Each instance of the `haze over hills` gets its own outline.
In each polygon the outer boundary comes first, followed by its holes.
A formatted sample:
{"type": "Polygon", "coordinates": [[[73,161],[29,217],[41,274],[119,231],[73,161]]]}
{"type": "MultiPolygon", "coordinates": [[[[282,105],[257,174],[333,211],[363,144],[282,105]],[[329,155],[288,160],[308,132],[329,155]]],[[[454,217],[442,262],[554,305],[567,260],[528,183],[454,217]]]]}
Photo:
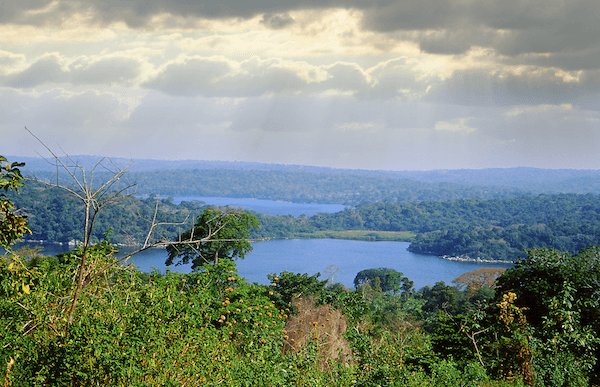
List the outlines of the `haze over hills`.
{"type": "MultiPolygon", "coordinates": [[[[129,182],[136,183],[136,191],[141,194],[223,196],[241,196],[298,201],[332,201],[350,204],[354,203],[387,199],[404,200],[418,200],[447,199],[469,197],[492,197],[528,193],[600,193],[600,170],[517,168],[471,169],[417,171],[392,171],[330,168],[326,167],[246,162],[184,160],[165,160],[110,158],[111,164],[117,168],[127,166],[128,170],[126,176],[129,182]]],[[[48,160],[41,158],[10,156],[10,159],[25,162],[24,174],[46,179],[56,176],[56,168],[48,160]]],[[[101,156],[72,156],[71,161],[90,171],[99,160],[101,156]]],[[[107,170],[96,170],[97,175],[108,174],[107,170]]]]}

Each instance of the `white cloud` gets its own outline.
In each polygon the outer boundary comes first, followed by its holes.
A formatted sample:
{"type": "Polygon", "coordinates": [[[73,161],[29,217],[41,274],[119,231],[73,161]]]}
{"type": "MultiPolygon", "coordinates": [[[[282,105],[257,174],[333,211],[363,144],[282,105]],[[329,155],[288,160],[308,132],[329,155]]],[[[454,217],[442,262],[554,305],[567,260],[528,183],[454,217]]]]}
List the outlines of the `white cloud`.
{"type": "Polygon", "coordinates": [[[14,70],[15,67],[21,65],[25,60],[25,55],[2,50],[0,50],[0,73],[8,73],[14,70]]]}
{"type": "Polygon", "coordinates": [[[473,127],[468,125],[470,118],[461,118],[448,121],[439,121],[435,123],[434,129],[438,131],[443,131],[453,133],[458,133],[467,134],[475,132],[477,129],[473,127]]]}
{"type": "Polygon", "coordinates": [[[13,71],[0,77],[0,81],[5,85],[17,88],[31,88],[46,84],[54,84],[69,83],[74,85],[89,84],[125,84],[134,82],[140,75],[142,66],[141,62],[133,58],[116,56],[108,56],[92,58],[86,57],[80,57],[69,60],[56,53],[51,53],[38,58],[26,68],[13,71]]]}
{"type": "Polygon", "coordinates": [[[546,104],[530,106],[517,106],[510,109],[505,113],[506,116],[512,118],[528,114],[531,115],[531,114],[535,115],[540,114],[551,112],[567,113],[573,111],[573,105],[568,103],[564,104],[558,105],[552,105],[546,104]]]}

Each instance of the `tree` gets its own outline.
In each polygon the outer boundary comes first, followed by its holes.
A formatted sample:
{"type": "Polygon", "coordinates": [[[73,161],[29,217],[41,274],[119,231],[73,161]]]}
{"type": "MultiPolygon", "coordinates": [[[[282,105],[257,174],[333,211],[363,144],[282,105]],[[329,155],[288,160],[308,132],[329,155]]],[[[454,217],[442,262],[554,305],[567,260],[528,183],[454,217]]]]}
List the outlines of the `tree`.
{"type": "Polygon", "coordinates": [[[259,226],[259,222],[256,216],[238,209],[209,207],[199,216],[195,224],[191,229],[180,235],[179,240],[167,246],[168,257],[165,263],[170,266],[176,261],[176,265],[192,263],[192,269],[194,270],[206,263],[218,263],[218,260],[223,258],[227,259],[244,258],[247,253],[251,251],[252,247],[249,240],[251,230],[259,226]]]}
{"type": "Polygon", "coordinates": [[[466,288],[467,292],[471,295],[473,294],[483,287],[494,288],[496,279],[502,275],[506,269],[502,268],[484,267],[464,273],[453,280],[452,282],[456,284],[457,286],[466,288]]]}
{"type": "Polygon", "coordinates": [[[4,156],[0,155],[0,246],[6,249],[19,239],[26,233],[30,231],[27,225],[27,220],[25,216],[20,214],[15,208],[13,203],[6,197],[6,193],[10,190],[16,191],[24,184],[22,183],[23,177],[19,168],[26,164],[17,162],[9,163],[4,156]]]}
{"type": "Polygon", "coordinates": [[[404,293],[409,293],[412,289],[414,283],[407,278],[403,276],[403,273],[389,268],[373,268],[371,269],[366,269],[361,271],[355,276],[354,283],[355,287],[358,288],[363,285],[367,284],[372,287],[380,289],[384,292],[392,292],[396,293],[401,291],[404,293]]]}
{"type": "Polygon", "coordinates": [[[537,352],[534,361],[537,377],[542,382],[549,385],[575,385],[574,380],[578,378],[590,378],[589,382],[594,385],[600,382],[600,364],[598,363],[600,351],[600,247],[592,247],[573,255],[551,249],[533,249],[528,252],[527,259],[518,261],[512,269],[508,269],[497,281],[499,294],[514,294],[515,306],[522,309],[527,320],[534,330],[533,339],[534,348],[537,352]]]}

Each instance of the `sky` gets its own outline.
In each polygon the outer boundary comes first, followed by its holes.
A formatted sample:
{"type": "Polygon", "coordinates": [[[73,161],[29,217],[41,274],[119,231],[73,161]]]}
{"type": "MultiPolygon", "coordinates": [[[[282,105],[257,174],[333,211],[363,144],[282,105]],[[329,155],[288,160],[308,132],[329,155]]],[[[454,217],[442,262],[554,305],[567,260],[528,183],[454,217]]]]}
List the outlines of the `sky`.
{"type": "Polygon", "coordinates": [[[136,158],[252,161],[368,169],[413,170],[528,166],[547,168],[600,169],[600,2],[593,0],[163,0],[0,0],[0,154],[28,156],[47,154],[24,129],[25,125],[56,152],[136,158]]]}

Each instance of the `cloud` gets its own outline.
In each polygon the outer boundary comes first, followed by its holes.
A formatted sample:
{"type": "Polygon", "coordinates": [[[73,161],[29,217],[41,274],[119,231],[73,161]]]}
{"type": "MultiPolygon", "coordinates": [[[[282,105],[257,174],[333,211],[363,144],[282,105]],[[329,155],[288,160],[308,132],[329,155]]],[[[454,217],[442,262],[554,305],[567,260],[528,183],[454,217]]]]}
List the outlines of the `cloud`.
{"type": "Polygon", "coordinates": [[[0,19],[5,22],[22,23],[55,23],[76,14],[84,15],[93,21],[104,24],[108,24],[121,21],[132,27],[148,27],[156,17],[165,15],[181,18],[219,19],[226,18],[250,18],[264,14],[268,16],[264,17],[278,24],[289,22],[284,15],[289,11],[304,9],[319,9],[343,6],[341,0],[303,1],[281,0],[265,0],[254,2],[235,0],[225,0],[217,2],[210,0],[200,0],[196,1],[180,0],[167,1],[161,0],[135,0],[124,2],[117,0],[60,0],[56,1],[46,0],[26,0],[17,2],[9,2],[0,19]]]}
{"type": "Polygon", "coordinates": [[[598,167],[597,150],[600,146],[600,112],[587,110],[567,104],[496,106],[458,106],[415,101],[366,99],[348,95],[266,95],[248,98],[210,97],[199,96],[183,98],[155,91],[134,95],[127,89],[110,92],[74,92],[56,88],[44,92],[22,91],[4,88],[0,90],[0,132],[12,141],[0,143],[0,153],[30,152],[36,148],[21,132],[25,124],[46,140],[70,153],[85,153],[143,157],[248,160],[371,168],[414,169],[529,165],[552,167],[598,167]]]}
{"type": "MultiPolygon", "coordinates": [[[[600,34],[600,4],[595,0],[513,0],[509,1],[451,0],[380,0],[376,1],[340,0],[264,0],[260,1],[226,0],[219,1],[205,0],[192,1],[136,0],[125,2],[117,0],[28,0],[15,2],[4,2],[0,22],[39,25],[66,25],[73,18],[78,17],[93,23],[104,25],[123,22],[132,28],[149,29],[181,25],[181,21],[223,20],[228,19],[249,20],[255,18],[266,27],[272,29],[290,28],[294,23],[293,12],[341,8],[354,11],[361,17],[363,30],[385,34],[399,41],[411,41],[417,43],[424,52],[454,55],[464,53],[475,47],[491,48],[498,54],[526,62],[533,55],[539,64],[547,67],[567,60],[571,69],[589,67],[592,59],[597,57],[600,42],[597,38],[600,34]],[[569,57],[589,58],[590,60],[568,60],[569,57]]],[[[375,48],[381,41],[376,35],[370,42],[375,48]]],[[[595,68],[600,67],[600,62],[596,61],[595,68]]]]}
{"type": "Polygon", "coordinates": [[[597,150],[600,146],[600,112],[581,109],[568,104],[562,104],[556,105],[549,104],[537,106],[516,106],[507,110],[501,109],[489,109],[485,115],[481,112],[471,122],[479,129],[477,134],[492,144],[496,155],[493,161],[497,164],[511,160],[516,165],[531,165],[549,168],[600,168],[600,164],[597,160],[597,150]]]}
{"type": "Polygon", "coordinates": [[[272,29],[281,29],[286,27],[294,23],[294,19],[287,13],[269,14],[264,14],[261,20],[263,24],[272,29]]]}
{"type": "Polygon", "coordinates": [[[494,32],[488,29],[482,28],[473,27],[469,28],[443,29],[425,31],[415,34],[406,34],[408,39],[416,39],[421,49],[427,53],[449,55],[457,55],[465,53],[470,50],[473,46],[489,46],[489,42],[493,39],[494,32]]]}
{"type": "Polygon", "coordinates": [[[367,69],[363,68],[356,64],[347,62],[337,62],[327,65],[313,65],[303,61],[293,61],[277,59],[262,59],[255,57],[239,62],[221,57],[185,57],[164,65],[155,76],[143,85],[172,95],[189,96],[216,96],[239,97],[259,96],[267,94],[304,94],[308,95],[328,93],[356,95],[371,98],[393,98],[414,99],[424,95],[428,84],[427,77],[415,70],[413,64],[406,58],[398,58],[386,61],[367,69]]]}
{"type": "Polygon", "coordinates": [[[230,124],[230,112],[236,110],[239,102],[235,99],[213,98],[200,97],[186,98],[175,97],[157,92],[149,92],[139,102],[131,112],[127,120],[127,126],[133,129],[141,136],[147,136],[152,132],[156,132],[155,136],[163,132],[162,128],[168,128],[170,134],[179,133],[183,136],[187,133],[191,133],[202,128],[212,128],[230,124]]]}
{"type": "Polygon", "coordinates": [[[192,57],[178,60],[164,66],[155,77],[147,82],[144,86],[174,95],[191,96],[201,95],[206,96],[229,96],[233,97],[250,96],[256,96],[269,93],[286,92],[294,92],[302,89],[310,82],[311,72],[311,66],[300,62],[295,63],[278,60],[264,60],[253,58],[239,63],[220,57],[209,58],[199,57],[192,57]]]}
{"type": "Polygon", "coordinates": [[[453,133],[462,133],[467,134],[475,132],[477,129],[468,125],[469,118],[461,118],[448,121],[439,121],[435,123],[434,129],[438,131],[443,131],[453,133]]]}
{"type": "Polygon", "coordinates": [[[172,95],[215,95],[220,92],[218,84],[221,79],[228,76],[236,65],[234,63],[223,58],[203,58],[193,57],[182,59],[166,64],[153,79],[149,80],[145,85],[150,88],[156,89],[172,95]]]}
{"type": "Polygon", "coordinates": [[[49,54],[39,59],[22,71],[7,75],[3,83],[6,85],[18,88],[28,88],[45,83],[51,83],[64,82],[66,79],[66,72],[61,65],[59,56],[54,54],[49,54]]]}
{"type": "Polygon", "coordinates": [[[25,0],[2,2],[0,66],[0,124],[2,134],[26,124],[68,144],[81,146],[79,153],[100,150],[88,138],[105,145],[107,151],[128,154],[127,148],[136,143],[136,154],[198,158],[217,157],[320,164],[402,168],[526,165],[543,165],[544,151],[549,164],[558,153],[566,165],[599,165],[591,155],[593,147],[599,148],[600,80],[600,3],[594,0],[510,0],[505,2],[472,0],[261,0],[257,1],[161,0],[25,0]],[[583,155],[568,161],[568,151],[583,155]]]}
{"type": "Polygon", "coordinates": [[[423,75],[416,71],[414,62],[407,58],[397,58],[380,63],[367,70],[372,80],[372,88],[367,91],[367,95],[379,98],[388,98],[401,97],[405,99],[413,99],[418,98],[425,93],[427,86],[427,79],[422,79],[423,75]]]}
{"type": "Polygon", "coordinates": [[[131,82],[140,76],[142,64],[139,60],[127,57],[111,56],[91,60],[87,59],[80,59],[70,64],[69,69],[71,76],[72,82],[76,84],[118,84],[122,85],[131,82]]]}
{"type": "Polygon", "coordinates": [[[127,57],[111,56],[96,58],[80,57],[70,61],[54,53],[44,55],[24,69],[11,72],[0,78],[2,84],[16,88],[30,88],[46,84],[55,84],[68,83],[77,85],[82,84],[126,84],[136,79],[140,74],[142,65],[139,60],[127,57]]]}
{"type": "Polygon", "coordinates": [[[579,78],[551,69],[524,67],[525,68],[485,69],[472,69],[456,71],[449,78],[434,85],[426,99],[440,103],[445,102],[456,104],[483,106],[530,105],[547,104],[559,104],[573,102],[587,95],[600,92],[598,87],[579,78]]]}
{"type": "Polygon", "coordinates": [[[5,72],[10,72],[13,67],[25,61],[25,57],[24,55],[11,52],[7,51],[0,50],[0,73],[5,72]]]}
{"type": "Polygon", "coordinates": [[[517,0],[501,2],[486,2],[475,0],[456,1],[422,0],[399,1],[372,3],[372,7],[363,9],[364,15],[363,23],[366,29],[388,33],[403,31],[415,31],[420,32],[412,35],[420,44],[423,50],[436,53],[446,51],[451,53],[464,52],[474,46],[490,47],[505,55],[513,56],[526,53],[557,53],[567,51],[576,52],[580,50],[598,47],[598,40],[594,38],[600,34],[600,25],[596,22],[600,16],[600,4],[594,0],[578,0],[567,2],[560,0],[517,0]]]}
{"type": "Polygon", "coordinates": [[[56,149],[62,149],[72,154],[101,154],[122,140],[123,123],[127,121],[132,105],[121,94],[89,91],[76,93],[58,88],[42,92],[24,92],[13,89],[0,88],[0,134],[12,141],[2,141],[2,151],[8,153],[22,152],[31,154],[36,150],[43,152],[24,131],[22,127],[26,126],[35,132],[50,146],[56,149]]]}
{"type": "Polygon", "coordinates": [[[364,92],[371,87],[371,79],[369,74],[362,68],[356,64],[345,62],[337,62],[333,64],[324,66],[320,69],[326,74],[325,79],[313,85],[313,89],[317,91],[326,91],[330,90],[335,91],[353,93],[364,92]]]}

